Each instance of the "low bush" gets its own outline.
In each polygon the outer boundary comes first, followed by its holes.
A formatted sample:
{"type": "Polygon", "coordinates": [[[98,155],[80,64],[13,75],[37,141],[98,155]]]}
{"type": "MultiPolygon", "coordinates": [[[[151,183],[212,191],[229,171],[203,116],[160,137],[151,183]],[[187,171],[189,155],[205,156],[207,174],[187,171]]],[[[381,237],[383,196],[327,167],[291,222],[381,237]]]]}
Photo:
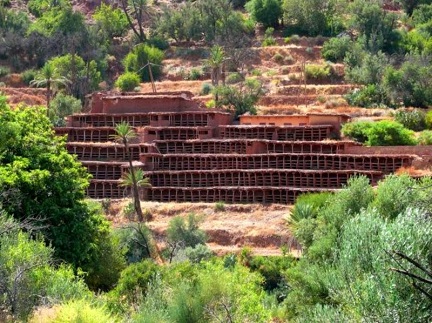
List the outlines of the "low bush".
{"type": "Polygon", "coordinates": [[[398,122],[386,120],[384,120],[377,122],[368,122],[362,121],[347,123],[342,127],[342,133],[346,136],[358,141],[363,142],[370,146],[385,146],[408,145],[415,145],[416,142],[413,131],[405,128],[398,122]]]}
{"type": "Polygon", "coordinates": [[[203,83],[201,90],[201,95],[207,95],[211,93],[212,89],[213,88],[211,84],[207,83],[203,83]]]}
{"type": "Polygon", "coordinates": [[[119,77],[115,83],[116,86],[122,91],[133,91],[140,83],[140,77],[137,73],[133,72],[127,72],[119,76],[119,77]]]}
{"type": "Polygon", "coordinates": [[[244,78],[241,73],[235,72],[237,73],[233,73],[229,74],[227,78],[226,79],[226,83],[229,84],[235,84],[240,82],[244,80],[244,78]]]}
{"type": "Polygon", "coordinates": [[[305,74],[307,78],[307,79],[318,80],[324,80],[331,76],[331,69],[329,65],[310,64],[305,66],[305,74]]]}
{"type": "Polygon", "coordinates": [[[201,72],[203,71],[197,68],[192,68],[189,73],[187,77],[187,80],[199,80],[201,77],[203,73],[201,72]]]}
{"type": "Polygon", "coordinates": [[[356,89],[344,96],[350,106],[355,106],[369,108],[380,107],[386,104],[386,100],[385,95],[383,91],[379,85],[370,84],[360,89],[356,89]]]}
{"type": "Polygon", "coordinates": [[[428,129],[432,129],[432,110],[431,110],[427,112],[425,116],[425,124],[427,128],[428,129]]]}
{"type": "Polygon", "coordinates": [[[31,81],[33,81],[34,80],[37,73],[36,70],[32,69],[30,69],[21,73],[21,78],[24,83],[29,86],[31,81]]]}
{"type": "Polygon", "coordinates": [[[426,127],[425,117],[426,117],[425,113],[421,110],[417,109],[411,110],[412,111],[402,109],[398,109],[395,113],[394,115],[395,121],[396,121],[400,123],[406,128],[416,131],[421,131],[425,129],[426,127]]]}
{"type": "Polygon", "coordinates": [[[10,75],[10,70],[9,68],[4,66],[0,66],[0,77],[3,77],[8,75],[9,73],[10,75]]]}
{"type": "Polygon", "coordinates": [[[421,132],[419,137],[418,138],[418,143],[421,145],[432,145],[432,130],[425,130],[421,132]]]}
{"type": "Polygon", "coordinates": [[[344,59],[348,51],[350,50],[352,42],[350,38],[346,36],[341,37],[332,38],[325,42],[323,46],[321,51],[323,58],[329,61],[336,62],[342,62],[344,59]]]}
{"type": "Polygon", "coordinates": [[[284,59],[283,55],[279,54],[281,53],[277,53],[273,56],[272,60],[277,63],[280,64],[284,63],[284,59]]]}

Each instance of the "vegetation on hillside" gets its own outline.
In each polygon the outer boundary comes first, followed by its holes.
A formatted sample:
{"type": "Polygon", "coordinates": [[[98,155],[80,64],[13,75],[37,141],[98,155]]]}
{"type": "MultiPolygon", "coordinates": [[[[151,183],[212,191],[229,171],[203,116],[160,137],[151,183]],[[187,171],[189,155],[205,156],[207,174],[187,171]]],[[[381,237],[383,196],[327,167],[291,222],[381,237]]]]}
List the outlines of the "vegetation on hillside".
{"type": "MultiPolygon", "coordinates": [[[[143,220],[152,216],[140,207],[138,194],[129,211],[136,212],[140,221],[116,228],[105,219],[101,203],[84,199],[89,176],[75,158],[67,153],[64,139],[54,136],[51,123],[62,125],[67,114],[77,111],[85,95],[103,86],[109,88],[115,84],[123,90],[132,90],[140,83],[163,76],[163,59],[170,44],[192,44],[204,47],[201,57],[213,86],[205,90],[214,94],[214,105],[227,107],[237,115],[247,112],[253,113],[259,97],[264,94],[263,85],[254,77],[245,77],[244,62],[253,54],[252,45],[256,47],[255,26],[266,28],[265,45],[275,44],[275,32],[283,32],[290,42],[302,36],[329,36],[322,49],[324,59],[345,63],[345,80],[359,85],[346,99],[352,104],[366,107],[385,106],[395,108],[403,106],[426,107],[432,104],[431,28],[432,8],[430,1],[397,1],[403,10],[398,12],[385,11],[378,0],[359,1],[325,0],[180,1],[168,6],[144,0],[120,0],[118,9],[103,3],[89,18],[73,9],[70,1],[28,0],[17,10],[15,1],[0,1],[0,73],[2,77],[11,72],[21,72],[26,83],[46,88],[48,107],[9,107],[4,96],[0,100],[0,321],[144,322],[258,322],[281,321],[306,322],[430,322],[432,301],[432,263],[431,178],[413,179],[405,175],[390,175],[373,188],[366,177],[352,178],[346,187],[337,193],[300,196],[285,224],[302,247],[302,256],[255,257],[247,247],[239,253],[217,258],[206,245],[207,236],[199,227],[206,218],[191,213],[187,218],[173,217],[165,235],[156,237],[143,220]],[[228,83],[222,75],[227,72],[236,73],[228,83]],[[165,240],[157,245],[156,238],[165,240]]],[[[394,112],[395,121],[359,122],[344,125],[343,134],[369,145],[431,144],[432,113],[405,109],[394,112]],[[412,131],[424,131],[416,140],[412,131]]],[[[331,75],[328,65],[308,65],[308,75],[321,79],[331,75]]],[[[124,179],[125,185],[146,185],[144,178],[130,166],[129,178],[124,179]]],[[[126,143],[133,136],[128,128],[117,136],[126,143]]]]}

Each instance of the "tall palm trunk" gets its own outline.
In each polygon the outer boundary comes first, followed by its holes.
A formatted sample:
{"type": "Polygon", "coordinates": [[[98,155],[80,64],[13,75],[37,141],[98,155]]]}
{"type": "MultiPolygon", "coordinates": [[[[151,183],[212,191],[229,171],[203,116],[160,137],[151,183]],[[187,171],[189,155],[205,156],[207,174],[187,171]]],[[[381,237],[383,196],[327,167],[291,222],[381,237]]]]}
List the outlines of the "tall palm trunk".
{"type": "Polygon", "coordinates": [[[128,159],[130,172],[133,186],[133,191],[134,207],[138,217],[139,222],[140,221],[141,223],[144,219],[140,203],[140,199],[139,195],[138,186],[132,161],[132,156],[130,152],[130,149],[127,138],[123,138],[123,143],[127,152],[128,159]]]}
{"type": "Polygon", "coordinates": [[[47,115],[49,118],[50,110],[51,93],[51,83],[48,79],[47,84],[47,91],[46,95],[47,103],[47,115]]]}

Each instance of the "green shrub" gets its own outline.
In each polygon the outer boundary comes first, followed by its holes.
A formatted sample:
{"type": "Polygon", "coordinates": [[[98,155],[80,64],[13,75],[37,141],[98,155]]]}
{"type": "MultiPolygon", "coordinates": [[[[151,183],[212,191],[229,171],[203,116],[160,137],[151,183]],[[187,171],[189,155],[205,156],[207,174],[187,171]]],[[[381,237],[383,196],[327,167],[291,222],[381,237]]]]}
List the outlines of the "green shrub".
{"type": "Polygon", "coordinates": [[[385,120],[374,123],[373,127],[369,128],[367,132],[368,139],[366,143],[370,146],[385,146],[408,145],[415,145],[416,142],[413,131],[405,128],[400,123],[392,121],[385,120]]]}
{"type": "Polygon", "coordinates": [[[125,92],[129,91],[133,91],[136,87],[140,85],[140,77],[137,73],[133,72],[127,72],[119,76],[115,83],[116,87],[120,88],[121,91],[125,91],[125,92]]]}
{"type": "Polygon", "coordinates": [[[400,123],[406,128],[411,129],[409,130],[419,131],[424,130],[426,127],[425,119],[425,115],[424,111],[417,109],[415,109],[411,111],[402,109],[398,109],[394,115],[395,121],[399,122],[400,123]]]}
{"type": "Polygon", "coordinates": [[[149,38],[146,43],[147,44],[156,48],[163,51],[168,49],[170,47],[169,42],[165,39],[161,37],[157,36],[153,36],[149,38]]]}
{"type": "Polygon", "coordinates": [[[201,90],[201,95],[207,95],[211,93],[212,89],[213,88],[211,84],[207,83],[203,83],[201,90]]]}
{"type": "Polygon", "coordinates": [[[185,255],[190,262],[193,263],[199,263],[202,261],[208,260],[213,256],[213,252],[206,245],[202,244],[199,244],[194,247],[189,247],[185,248],[185,255]]]}
{"type": "Polygon", "coordinates": [[[80,100],[70,95],[62,94],[64,93],[58,93],[55,97],[50,103],[50,108],[48,112],[49,117],[53,124],[57,126],[65,126],[65,117],[81,111],[82,107],[82,104],[80,100]]]}
{"type": "Polygon", "coordinates": [[[269,37],[264,38],[263,43],[262,41],[262,45],[263,47],[274,46],[276,45],[276,41],[274,37],[271,36],[269,37]]]}
{"type": "Polygon", "coordinates": [[[398,122],[386,120],[384,120],[377,122],[368,122],[362,121],[347,123],[342,127],[342,132],[344,135],[360,142],[364,142],[370,146],[385,146],[408,145],[415,145],[416,142],[413,131],[405,128],[398,122]]]}
{"type": "Polygon", "coordinates": [[[305,66],[305,74],[307,78],[307,79],[318,80],[324,80],[331,76],[331,69],[329,65],[327,65],[309,64],[305,66]]]}
{"type": "Polygon", "coordinates": [[[345,123],[342,127],[341,131],[343,135],[352,139],[359,142],[364,143],[366,142],[368,138],[367,134],[367,130],[372,127],[373,127],[373,123],[369,121],[356,121],[358,122],[353,122],[345,123]]]}
{"type": "Polygon", "coordinates": [[[192,68],[190,71],[187,79],[190,80],[199,80],[201,78],[202,74],[202,70],[201,70],[197,68],[192,68]]]}
{"type": "Polygon", "coordinates": [[[226,208],[225,203],[224,201],[219,201],[215,203],[215,211],[217,212],[221,212],[225,211],[226,208]]]}
{"type": "Polygon", "coordinates": [[[258,69],[254,69],[250,71],[250,74],[253,76],[260,76],[262,75],[262,71],[258,69]]]}
{"type": "Polygon", "coordinates": [[[284,63],[284,59],[283,55],[279,54],[281,53],[277,53],[273,56],[272,60],[277,63],[280,64],[284,63]]]}
{"type": "Polygon", "coordinates": [[[427,112],[425,116],[425,122],[427,129],[432,129],[432,110],[431,110],[427,112]]]}
{"type": "Polygon", "coordinates": [[[10,68],[4,66],[0,66],[0,77],[2,77],[6,76],[10,74],[10,68]]]}
{"type": "Polygon", "coordinates": [[[352,42],[350,38],[346,36],[341,37],[332,38],[325,42],[323,46],[321,51],[323,58],[329,61],[335,62],[339,62],[343,61],[347,53],[350,49],[352,42]]]}
{"type": "Polygon", "coordinates": [[[82,323],[117,322],[121,322],[121,320],[108,313],[106,309],[100,306],[91,303],[91,302],[83,300],[75,300],[64,304],[56,306],[52,309],[47,311],[43,310],[37,312],[32,319],[31,322],[59,323],[61,322],[82,323]]]}
{"type": "Polygon", "coordinates": [[[196,215],[192,213],[188,215],[187,220],[179,216],[175,217],[169,222],[167,230],[167,239],[172,243],[181,244],[183,248],[190,247],[194,247],[199,244],[205,244],[207,237],[206,233],[203,230],[199,229],[199,225],[202,220],[201,218],[196,216],[196,215]]]}
{"type": "Polygon", "coordinates": [[[161,76],[162,70],[162,62],[164,57],[164,53],[159,49],[155,47],[144,44],[136,45],[133,50],[126,56],[123,62],[124,67],[127,72],[133,72],[137,73],[140,77],[141,81],[146,82],[150,81],[149,67],[148,66],[144,68],[150,61],[151,65],[151,69],[154,80],[156,80],[161,76]]]}
{"type": "Polygon", "coordinates": [[[29,86],[31,81],[33,81],[34,80],[37,73],[37,71],[33,69],[28,69],[21,73],[21,78],[24,83],[29,86]]]}
{"type": "Polygon", "coordinates": [[[244,78],[241,73],[235,72],[237,73],[230,73],[226,79],[226,83],[229,84],[235,84],[240,82],[244,80],[244,78]]]}
{"type": "Polygon", "coordinates": [[[418,138],[418,143],[421,145],[432,145],[432,130],[425,130],[421,132],[419,137],[418,138]]]}
{"type": "Polygon", "coordinates": [[[387,102],[385,95],[382,89],[379,85],[371,84],[365,86],[360,89],[356,89],[349,93],[344,96],[346,100],[351,106],[355,106],[369,108],[380,107],[387,102]]]}
{"type": "Polygon", "coordinates": [[[129,306],[133,305],[134,306],[138,305],[139,303],[146,294],[149,282],[158,271],[158,266],[149,260],[144,260],[140,262],[131,264],[122,271],[117,286],[110,293],[110,297],[116,302],[124,302],[129,306]]]}

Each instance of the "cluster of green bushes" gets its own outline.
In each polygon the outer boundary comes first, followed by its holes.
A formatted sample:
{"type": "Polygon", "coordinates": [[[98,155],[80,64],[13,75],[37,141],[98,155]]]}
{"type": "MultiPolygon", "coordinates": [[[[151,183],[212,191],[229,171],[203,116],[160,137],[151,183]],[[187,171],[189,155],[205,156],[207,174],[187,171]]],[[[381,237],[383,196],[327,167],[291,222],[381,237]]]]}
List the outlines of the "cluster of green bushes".
{"type": "Polygon", "coordinates": [[[302,241],[303,256],[295,266],[287,270],[285,276],[290,289],[284,302],[289,320],[304,322],[347,322],[360,320],[369,321],[393,321],[396,317],[402,321],[422,322],[430,318],[428,294],[432,287],[424,280],[428,274],[426,268],[431,265],[430,254],[432,225],[429,216],[431,210],[428,196],[431,189],[431,178],[416,181],[407,176],[396,176],[392,175],[379,183],[375,192],[366,177],[352,178],[344,190],[330,196],[310,195],[298,200],[288,222],[296,238],[302,241]]]}
{"type": "Polygon", "coordinates": [[[381,106],[396,107],[404,106],[425,107],[432,104],[432,88],[429,80],[432,75],[430,47],[428,43],[431,35],[428,26],[432,5],[416,2],[409,11],[410,18],[404,18],[381,8],[379,2],[371,2],[355,1],[347,7],[351,18],[349,26],[359,34],[355,37],[346,35],[329,39],[323,46],[322,54],[325,59],[335,62],[344,62],[346,67],[345,76],[347,81],[364,86],[346,96],[347,100],[351,105],[365,107],[377,107],[381,106]],[[404,19],[410,30],[403,29],[396,23],[400,19],[404,19]]]}
{"type": "Polygon", "coordinates": [[[395,121],[383,120],[378,122],[366,121],[358,121],[344,124],[341,131],[343,135],[359,142],[364,143],[370,146],[412,145],[418,144],[423,145],[430,145],[430,134],[432,127],[430,121],[432,114],[432,110],[427,113],[418,109],[411,110],[399,109],[394,114],[395,121]],[[421,132],[418,138],[415,137],[414,131],[421,132]]]}

